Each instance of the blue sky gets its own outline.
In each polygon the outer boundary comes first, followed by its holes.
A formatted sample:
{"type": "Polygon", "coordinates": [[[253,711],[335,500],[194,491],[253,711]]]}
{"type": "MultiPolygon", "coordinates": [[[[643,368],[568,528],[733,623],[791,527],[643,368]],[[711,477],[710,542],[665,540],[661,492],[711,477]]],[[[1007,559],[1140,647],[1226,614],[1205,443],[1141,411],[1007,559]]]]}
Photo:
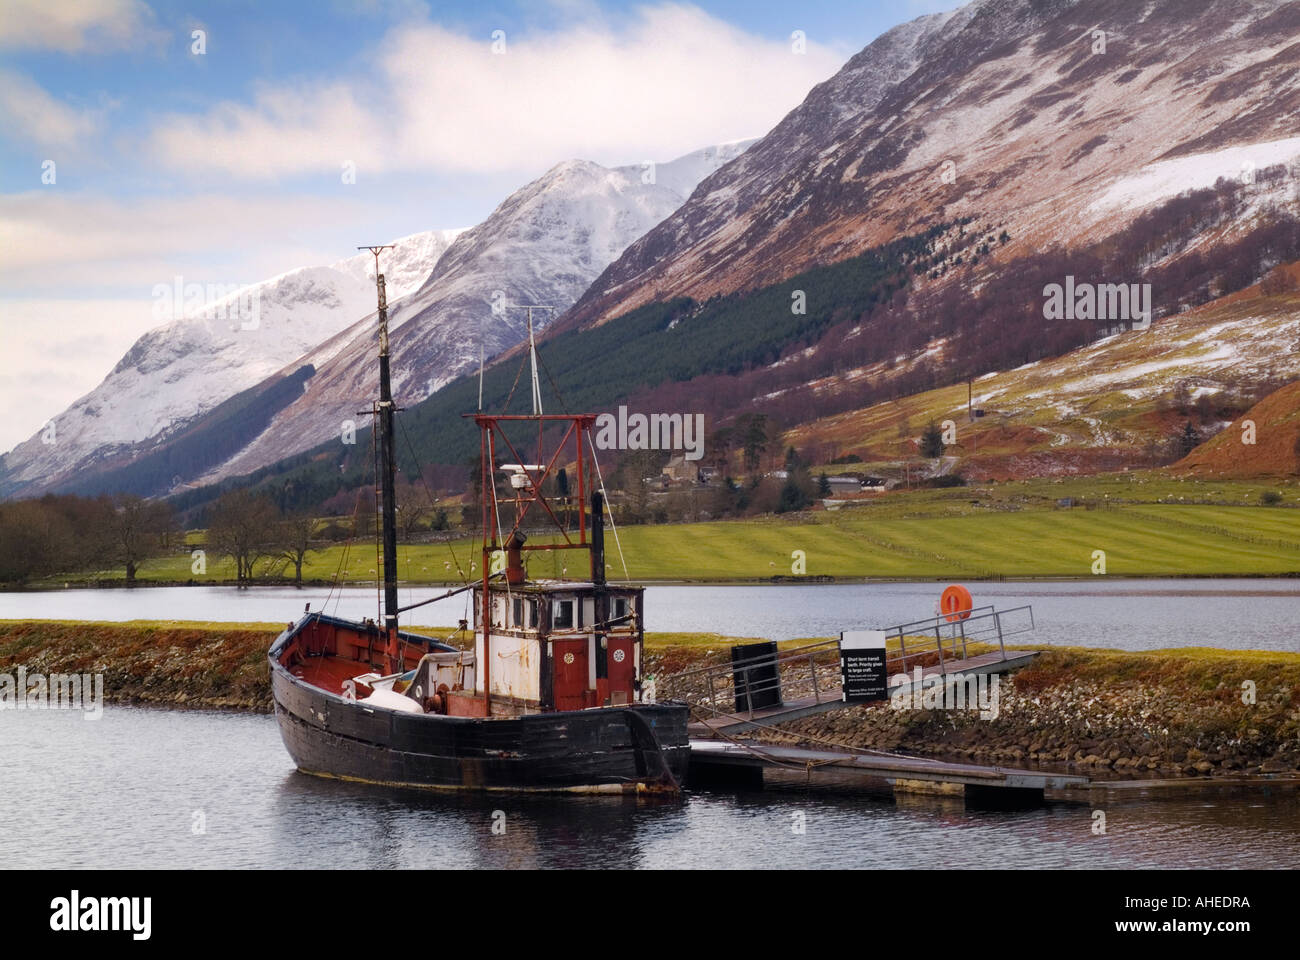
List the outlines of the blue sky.
{"type": "Polygon", "coordinates": [[[571,156],[608,164],[666,160],[709,144],[763,134],[852,55],[889,27],[922,14],[958,6],[956,0],[890,3],[740,0],[688,3],[595,2],[591,0],[425,3],[418,0],[319,0],[315,2],[167,2],[163,0],[3,0],[0,4],[0,242],[0,330],[9,349],[0,373],[0,450],[7,449],[98,382],[151,321],[149,290],[179,273],[214,282],[250,283],[292,268],[342,258],[356,245],[431,229],[472,226],[514,190],[571,156]],[[807,50],[795,56],[790,34],[803,30],[807,50]],[[203,30],[204,52],[194,52],[194,30],[203,30]],[[33,376],[50,384],[33,399],[33,376]]]}

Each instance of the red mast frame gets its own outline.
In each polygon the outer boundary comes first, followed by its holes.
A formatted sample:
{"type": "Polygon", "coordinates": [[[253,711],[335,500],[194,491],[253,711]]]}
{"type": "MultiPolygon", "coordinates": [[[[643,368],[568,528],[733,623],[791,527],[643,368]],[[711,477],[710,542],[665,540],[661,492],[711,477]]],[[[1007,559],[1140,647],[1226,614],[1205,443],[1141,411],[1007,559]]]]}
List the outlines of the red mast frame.
{"type": "Polygon", "coordinates": [[[543,550],[590,549],[586,534],[586,511],[587,479],[584,467],[583,437],[590,438],[597,417],[593,414],[514,415],[466,414],[465,418],[472,418],[480,429],[482,556],[482,598],[483,662],[480,669],[488,716],[490,711],[491,555],[512,541],[534,503],[540,504],[564,538],[564,543],[529,545],[525,543],[519,549],[526,551],[543,550]],[[545,480],[556,472],[557,463],[571,437],[575,440],[577,471],[578,537],[575,542],[552,508],[550,501],[541,490],[545,480]],[[529,490],[517,490],[513,499],[516,509],[511,530],[498,540],[495,510],[498,505],[495,482],[496,441],[499,436],[529,481],[529,490]],[[541,469],[534,472],[503,430],[502,423],[525,422],[538,423],[537,455],[532,465],[541,469]],[[565,423],[569,424],[549,460],[544,459],[544,431],[548,423],[565,423]]]}

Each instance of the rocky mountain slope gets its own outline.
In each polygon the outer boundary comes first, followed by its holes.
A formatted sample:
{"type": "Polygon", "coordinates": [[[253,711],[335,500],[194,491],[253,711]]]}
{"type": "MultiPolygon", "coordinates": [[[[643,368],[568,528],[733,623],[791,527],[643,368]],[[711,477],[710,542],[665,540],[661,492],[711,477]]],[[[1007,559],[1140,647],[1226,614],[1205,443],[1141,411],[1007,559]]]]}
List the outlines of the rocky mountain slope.
{"type": "Polygon", "coordinates": [[[1013,240],[995,255],[999,263],[1060,243],[1075,244],[1103,239],[1146,207],[1181,191],[1300,158],[1293,118],[1300,107],[1300,3],[1271,0],[977,0],[955,12],[922,18],[885,33],[851,60],[739,159],[709,178],[687,203],[613,262],[556,328],[598,324],[646,303],[678,296],[705,297],[774,283],[813,264],[836,261],[940,219],[975,218],[975,229],[1007,230],[1013,240]]]}
{"type": "MultiPolygon", "coordinates": [[[[969,387],[962,383],[809,421],[788,431],[782,441],[827,460],[852,454],[864,462],[845,468],[900,476],[905,461],[920,462],[919,436],[928,423],[952,422],[956,442],[944,451],[956,460],[953,470],[975,480],[1082,474],[1153,466],[1178,457],[1173,450],[1189,422],[1199,437],[1216,436],[1172,469],[1217,476],[1280,475],[1294,468],[1298,422],[1295,384],[1278,391],[1251,409],[1254,397],[1275,385],[1300,379],[1300,296],[1294,289],[1270,295],[1256,286],[1205,306],[1156,321],[1146,331],[1126,330],[1058,357],[977,378],[969,387]],[[1253,418],[1257,425],[1257,446],[1242,446],[1240,422],[1253,418]],[[968,417],[968,396],[979,417],[968,417]]],[[[842,384],[830,379],[817,386],[835,392],[842,384]]],[[[845,372],[845,379],[872,375],[870,370],[845,372]]]]}
{"type": "MultiPolygon", "coordinates": [[[[639,166],[608,168],[583,160],[564,161],[508,198],[485,221],[461,235],[441,259],[421,287],[390,309],[394,395],[403,406],[417,403],[452,380],[476,368],[481,354],[486,360],[526,339],[526,303],[553,308],[534,311],[534,323],[539,332],[580,296],[597,274],[630,244],[681,205],[701,178],[742,153],[749,141],[710,147],[649,169],[639,166]]],[[[378,392],[374,313],[294,363],[310,363],[317,369],[300,398],[283,410],[253,444],[197,481],[208,482],[248,472],[342,434],[344,421],[365,422],[355,414],[378,392]]]]}

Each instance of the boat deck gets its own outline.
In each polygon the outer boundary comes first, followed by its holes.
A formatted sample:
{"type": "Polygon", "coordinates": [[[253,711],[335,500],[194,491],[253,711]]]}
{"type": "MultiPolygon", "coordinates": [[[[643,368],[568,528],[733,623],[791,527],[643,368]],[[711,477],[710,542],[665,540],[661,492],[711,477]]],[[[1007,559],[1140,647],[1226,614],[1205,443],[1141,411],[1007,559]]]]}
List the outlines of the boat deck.
{"type": "Polygon", "coordinates": [[[335,656],[310,657],[293,666],[290,671],[295,676],[316,687],[333,694],[342,694],[344,682],[369,671],[369,667],[350,659],[335,656]]]}

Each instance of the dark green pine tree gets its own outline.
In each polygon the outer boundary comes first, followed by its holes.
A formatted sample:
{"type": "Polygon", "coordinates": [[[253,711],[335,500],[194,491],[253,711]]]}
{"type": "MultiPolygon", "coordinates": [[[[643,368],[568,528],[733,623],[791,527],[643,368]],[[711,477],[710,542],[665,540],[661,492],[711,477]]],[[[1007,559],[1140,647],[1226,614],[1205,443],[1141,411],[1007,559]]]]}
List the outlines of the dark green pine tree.
{"type": "Polygon", "coordinates": [[[811,505],[811,499],[792,475],[782,487],[776,511],[778,514],[802,510],[811,505]]]}
{"type": "Polygon", "coordinates": [[[922,455],[928,458],[937,458],[943,455],[944,446],[942,430],[932,419],[921,435],[920,450],[922,455]]]}

